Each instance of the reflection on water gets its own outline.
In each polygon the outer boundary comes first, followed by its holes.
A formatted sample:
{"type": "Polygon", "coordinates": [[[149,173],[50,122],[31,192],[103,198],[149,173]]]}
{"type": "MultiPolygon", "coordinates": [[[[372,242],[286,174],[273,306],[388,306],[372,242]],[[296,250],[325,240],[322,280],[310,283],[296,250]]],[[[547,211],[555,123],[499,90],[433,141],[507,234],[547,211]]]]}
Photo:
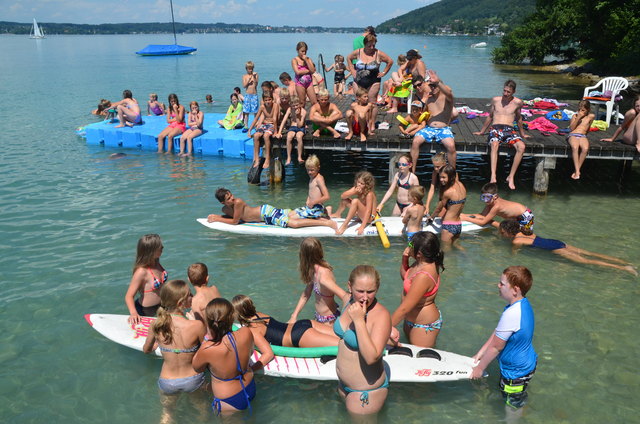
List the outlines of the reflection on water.
{"type": "MultiPolygon", "coordinates": [[[[28,113],[6,113],[4,123],[0,203],[2,207],[0,332],[3,336],[0,412],[7,422],[158,422],[161,410],[156,385],[161,362],[112,343],[90,329],[82,318],[86,312],[127,313],[122,299],[131,275],[137,239],[145,233],[160,233],[165,247],[162,262],[173,278],[185,278],[188,265],[199,260],[209,266],[212,281],[226,297],[241,293],[254,297],[263,310],[283,319],[290,315],[303,288],[297,269],[299,239],[237,236],[209,231],[194,220],[221,209],[213,193],[223,185],[253,206],[268,202],[280,206],[296,206],[305,202],[308,179],[303,167],[287,167],[285,182],[275,187],[246,185],[247,161],[225,158],[180,158],[148,152],[126,151],[126,158],[108,159],[120,150],[86,145],[72,130],[95,119],[87,114],[100,97],[118,98],[123,88],[131,88],[141,102],[149,92],[177,92],[184,103],[210,92],[218,99],[225,99],[229,88],[239,84],[245,60],[255,60],[262,79],[275,79],[288,65],[300,35],[273,35],[266,46],[259,35],[238,36],[244,47],[229,53],[227,47],[235,38],[225,36],[185,36],[184,43],[200,48],[196,56],[165,62],[136,57],[131,46],[150,44],[148,36],[53,37],[43,40],[39,51],[20,37],[0,37],[5,57],[0,66],[6,98],[20,99],[28,113]],[[130,69],[129,75],[95,70],[130,69]]],[[[515,254],[492,230],[462,237],[465,251],[447,253],[438,302],[445,320],[437,347],[472,356],[495,326],[504,305],[497,294],[496,282],[506,265],[521,264],[531,268],[536,282],[529,296],[537,317],[535,344],[541,360],[530,390],[530,404],[521,422],[567,422],[634,421],[638,362],[638,281],[625,274],[568,262],[548,252],[525,249],[515,254]]],[[[632,168],[622,184],[617,163],[587,160],[581,181],[570,181],[570,163],[559,160],[547,196],[531,196],[533,162],[525,159],[519,173],[520,189],[503,197],[526,204],[536,213],[536,232],[584,248],[636,261],[640,254],[636,236],[640,210],[638,167],[632,168]]],[[[470,51],[471,38],[382,36],[379,47],[391,55],[421,47],[426,60],[463,98],[497,95],[505,78],[515,76],[521,96],[541,93],[562,99],[579,92],[584,84],[563,77],[492,66],[486,52],[470,51]]],[[[481,422],[492,423],[505,419],[503,404],[495,387],[499,370],[493,363],[486,381],[421,385],[393,383],[380,422],[481,422]]],[[[349,419],[332,383],[257,377],[259,391],[249,422],[341,422],[349,419]]],[[[323,239],[326,255],[343,287],[351,268],[362,262],[374,264],[383,275],[379,301],[392,310],[399,304],[401,284],[397,271],[405,240],[392,237],[390,249],[383,249],[377,239],[323,239]]],[[[352,185],[354,173],[365,167],[375,174],[379,199],[387,189],[387,155],[319,152],[323,170],[335,206],[340,192],[352,185]]],[[[460,156],[459,172],[469,194],[465,211],[480,212],[479,188],[488,178],[488,165],[481,156],[460,156]]],[[[350,35],[304,35],[315,56],[319,48],[327,58],[351,48],[350,35]]],[[[176,412],[177,422],[210,422],[211,415],[182,398],[176,412]]],[[[432,168],[424,156],[417,171],[421,182],[426,185],[432,168]]]]}

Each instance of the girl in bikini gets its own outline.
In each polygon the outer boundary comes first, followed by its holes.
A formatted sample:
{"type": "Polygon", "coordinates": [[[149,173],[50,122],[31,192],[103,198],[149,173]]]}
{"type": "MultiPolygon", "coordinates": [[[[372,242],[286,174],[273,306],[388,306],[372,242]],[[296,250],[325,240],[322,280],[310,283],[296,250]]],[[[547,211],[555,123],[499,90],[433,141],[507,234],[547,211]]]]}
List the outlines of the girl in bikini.
{"type": "Polygon", "coordinates": [[[131,324],[136,324],[140,322],[141,316],[155,316],[160,304],[160,300],[159,293],[162,286],[167,280],[168,276],[166,271],[162,266],[159,261],[163,248],[162,242],[159,235],[155,234],[147,234],[140,238],[137,245],[137,253],[132,276],[129,286],[125,296],[125,302],[130,314],[128,321],[131,324]],[[134,300],[136,293],[141,294],[138,298],[134,300]]]}
{"type": "Polygon", "coordinates": [[[390,187],[377,207],[377,211],[381,213],[385,203],[393,194],[397,190],[396,203],[392,212],[392,216],[400,216],[406,207],[412,203],[409,198],[408,190],[409,190],[411,186],[419,185],[419,181],[416,175],[411,170],[412,163],[409,155],[403,155],[398,158],[398,162],[396,164],[398,171],[394,176],[391,182],[390,187]]]}
{"type": "Polygon", "coordinates": [[[395,327],[404,319],[403,331],[411,344],[428,348],[434,347],[442,324],[442,316],[434,301],[440,285],[440,273],[444,268],[443,261],[444,255],[440,248],[440,243],[437,236],[431,232],[421,231],[414,234],[408,247],[404,250],[401,263],[400,274],[403,279],[403,287],[401,305],[393,312],[391,321],[393,326],[391,339],[397,342],[399,338],[399,333],[395,327]],[[409,258],[414,258],[414,263],[409,266],[409,258]]]}
{"type": "Polygon", "coordinates": [[[177,400],[177,395],[181,393],[191,393],[203,386],[205,382],[205,374],[193,369],[192,360],[206,332],[204,324],[200,321],[187,319],[185,312],[191,305],[191,292],[186,282],[181,280],[172,280],[163,285],[160,291],[161,306],[158,310],[158,317],[151,325],[142,350],[148,354],[154,352],[157,346],[160,350],[164,360],[158,381],[158,385],[162,397],[163,413],[162,422],[171,422],[172,410],[177,400]]]}
{"type": "Polygon", "coordinates": [[[357,235],[362,235],[365,229],[373,219],[376,213],[375,209],[377,204],[376,197],[374,191],[375,180],[372,174],[367,171],[362,171],[356,174],[353,187],[342,193],[340,206],[336,212],[332,214],[329,206],[327,209],[331,217],[340,217],[345,208],[350,208],[343,223],[335,233],[339,235],[343,234],[354,217],[357,217],[361,223],[357,231],[357,235]]]}
{"type": "Polygon", "coordinates": [[[204,113],[199,108],[197,101],[192,101],[190,104],[190,111],[188,121],[188,126],[180,138],[179,156],[188,156],[192,154],[193,146],[193,139],[197,137],[203,133],[203,127],[204,113]],[[186,152],[183,153],[186,145],[186,152]]]}
{"type": "Polygon", "coordinates": [[[442,218],[441,242],[447,246],[451,246],[460,236],[462,229],[462,224],[460,216],[466,201],[466,188],[457,178],[456,170],[450,165],[445,165],[439,170],[440,190],[440,200],[434,211],[433,215],[437,217],[444,211],[442,218]]]}
{"type": "Polygon", "coordinates": [[[167,123],[169,124],[158,136],[158,154],[163,152],[165,137],[167,140],[167,147],[166,152],[170,154],[173,150],[173,137],[182,134],[186,129],[186,124],[184,120],[185,111],[184,106],[180,105],[177,95],[172,93],[168,97],[169,106],[167,112],[167,123]]]}
{"type": "Polygon", "coordinates": [[[294,80],[297,94],[304,108],[306,101],[307,96],[312,104],[317,103],[317,100],[313,85],[313,75],[316,71],[314,63],[307,55],[308,47],[305,42],[302,41],[297,43],[296,48],[298,55],[292,59],[291,63],[295,76],[294,80]]]}
{"type": "Polygon", "coordinates": [[[578,111],[571,119],[569,126],[570,132],[566,138],[571,147],[572,151],[572,157],[574,165],[574,172],[570,177],[576,180],[580,178],[580,171],[588,153],[589,147],[589,141],[587,137],[591,124],[595,118],[594,114],[590,113],[590,102],[586,100],[582,100],[579,104],[578,111]]]}
{"type": "Polygon", "coordinates": [[[319,240],[311,236],[302,241],[299,252],[299,267],[301,279],[306,286],[288,322],[295,323],[299,314],[313,293],[315,294],[315,320],[323,325],[317,329],[328,334],[333,334],[330,326],[336,319],[341,314],[334,299],[335,295],[344,302],[348,294],[336,284],[332,266],[324,258],[323,247],[319,240]]]}
{"type": "Polygon", "coordinates": [[[388,392],[388,379],[382,358],[391,329],[391,318],[388,310],[377,301],[376,295],[380,285],[380,275],[374,267],[369,265],[359,265],[350,274],[348,285],[351,299],[341,315],[334,323],[335,334],[340,338],[336,366],[336,370],[339,381],[339,393],[344,398],[347,410],[352,414],[364,415],[375,414],[384,406],[388,392]]]}
{"type": "Polygon", "coordinates": [[[165,107],[163,103],[158,102],[158,96],[156,93],[152,93],[149,95],[149,99],[147,107],[147,111],[149,116],[153,115],[157,116],[164,115],[164,111],[165,107]]]}
{"type": "Polygon", "coordinates": [[[256,397],[256,385],[254,379],[254,373],[273,358],[273,352],[268,344],[255,343],[261,354],[257,362],[249,367],[249,360],[254,350],[254,340],[252,332],[247,328],[241,328],[236,331],[232,331],[235,313],[233,306],[229,301],[223,298],[217,298],[210,301],[205,310],[205,317],[210,338],[204,341],[195,355],[192,362],[194,369],[199,372],[204,372],[207,368],[211,375],[211,384],[214,397],[212,407],[215,413],[225,415],[241,410],[250,409],[250,402],[256,397]]]}

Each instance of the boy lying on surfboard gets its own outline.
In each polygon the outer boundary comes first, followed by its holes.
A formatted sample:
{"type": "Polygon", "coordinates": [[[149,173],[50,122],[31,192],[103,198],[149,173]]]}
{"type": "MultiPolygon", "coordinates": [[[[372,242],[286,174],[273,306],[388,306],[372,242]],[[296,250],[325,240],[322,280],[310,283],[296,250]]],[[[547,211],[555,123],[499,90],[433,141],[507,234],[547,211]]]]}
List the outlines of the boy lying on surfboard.
{"type": "Polygon", "coordinates": [[[316,226],[327,226],[337,231],[337,225],[335,221],[327,218],[310,219],[298,217],[297,213],[289,209],[279,209],[267,204],[254,207],[249,206],[245,201],[239,198],[235,198],[231,192],[225,188],[219,188],[215,194],[216,199],[223,204],[222,210],[223,215],[210,214],[207,218],[208,222],[220,222],[232,225],[236,225],[246,222],[263,222],[269,225],[284,227],[297,228],[316,226]]]}

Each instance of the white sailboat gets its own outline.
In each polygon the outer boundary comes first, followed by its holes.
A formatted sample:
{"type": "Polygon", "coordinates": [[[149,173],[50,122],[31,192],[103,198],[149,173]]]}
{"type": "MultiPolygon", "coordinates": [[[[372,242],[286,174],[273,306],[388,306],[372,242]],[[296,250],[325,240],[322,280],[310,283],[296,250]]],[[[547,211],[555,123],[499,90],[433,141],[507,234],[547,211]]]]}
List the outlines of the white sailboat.
{"type": "Polygon", "coordinates": [[[38,25],[34,17],[33,21],[33,25],[30,34],[30,38],[35,39],[44,39],[45,37],[43,30],[38,25]]]}

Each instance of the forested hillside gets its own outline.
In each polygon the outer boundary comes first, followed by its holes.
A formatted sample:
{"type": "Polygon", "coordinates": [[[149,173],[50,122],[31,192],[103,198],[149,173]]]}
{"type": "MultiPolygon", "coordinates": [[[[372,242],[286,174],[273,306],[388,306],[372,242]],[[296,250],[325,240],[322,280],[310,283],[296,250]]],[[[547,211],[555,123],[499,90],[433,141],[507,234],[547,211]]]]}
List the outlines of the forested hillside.
{"type": "Polygon", "coordinates": [[[493,26],[492,32],[507,32],[523,22],[524,18],[535,10],[535,0],[442,0],[436,3],[420,8],[382,23],[376,27],[376,32],[387,33],[415,33],[438,34],[486,34],[489,26],[493,26]]]}

